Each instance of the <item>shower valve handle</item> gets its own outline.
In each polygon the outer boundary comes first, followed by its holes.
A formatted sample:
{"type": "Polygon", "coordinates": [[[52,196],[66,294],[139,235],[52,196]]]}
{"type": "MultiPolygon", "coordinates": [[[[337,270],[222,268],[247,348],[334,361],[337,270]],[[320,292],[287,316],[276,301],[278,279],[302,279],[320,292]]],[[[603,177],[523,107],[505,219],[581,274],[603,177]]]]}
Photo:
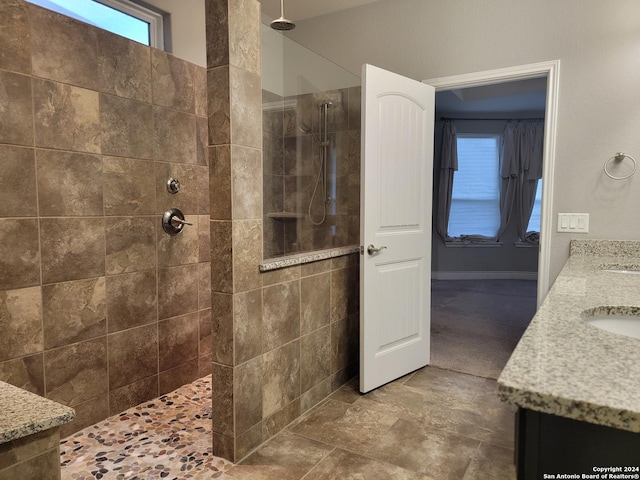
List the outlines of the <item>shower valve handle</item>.
{"type": "Polygon", "coordinates": [[[387,248],[386,246],[376,247],[372,244],[371,244],[367,246],[367,252],[369,255],[373,255],[380,252],[382,250],[387,248]]]}

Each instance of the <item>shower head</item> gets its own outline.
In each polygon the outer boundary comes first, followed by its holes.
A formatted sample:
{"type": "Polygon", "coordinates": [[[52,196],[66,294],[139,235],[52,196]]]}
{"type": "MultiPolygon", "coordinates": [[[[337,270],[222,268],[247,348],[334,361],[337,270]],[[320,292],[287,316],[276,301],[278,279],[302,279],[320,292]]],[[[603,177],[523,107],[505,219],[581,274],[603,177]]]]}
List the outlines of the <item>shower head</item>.
{"type": "Polygon", "coordinates": [[[281,17],[271,22],[270,26],[275,30],[280,31],[287,31],[291,30],[295,28],[295,24],[286,18],[284,14],[284,0],[281,0],[281,17]]]}
{"type": "Polygon", "coordinates": [[[271,28],[278,31],[287,31],[291,30],[295,28],[295,24],[289,20],[283,17],[281,17],[276,20],[272,21],[270,24],[271,28]]]}

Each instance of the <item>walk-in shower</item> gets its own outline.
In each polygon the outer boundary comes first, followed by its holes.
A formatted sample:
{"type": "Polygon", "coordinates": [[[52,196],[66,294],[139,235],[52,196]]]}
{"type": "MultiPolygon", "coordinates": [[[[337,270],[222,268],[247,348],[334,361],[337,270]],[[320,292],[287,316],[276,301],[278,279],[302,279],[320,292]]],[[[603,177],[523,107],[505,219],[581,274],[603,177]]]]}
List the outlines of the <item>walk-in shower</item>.
{"type": "Polygon", "coordinates": [[[360,79],[264,25],[263,34],[263,170],[264,174],[263,193],[264,258],[269,259],[293,254],[359,244],[360,112],[360,79]]]}

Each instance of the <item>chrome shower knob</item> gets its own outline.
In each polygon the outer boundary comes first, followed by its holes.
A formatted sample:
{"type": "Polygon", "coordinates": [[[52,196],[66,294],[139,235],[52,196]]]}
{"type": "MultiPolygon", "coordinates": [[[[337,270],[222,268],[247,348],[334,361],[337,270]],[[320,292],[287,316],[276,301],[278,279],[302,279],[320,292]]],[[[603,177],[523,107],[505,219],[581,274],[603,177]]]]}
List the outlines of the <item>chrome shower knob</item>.
{"type": "Polygon", "coordinates": [[[164,231],[168,234],[172,236],[179,234],[181,232],[185,225],[191,225],[193,224],[186,221],[183,213],[179,209],[173,208],[168,210],[163,214],[162,221],[162,226],[164,231]]]}

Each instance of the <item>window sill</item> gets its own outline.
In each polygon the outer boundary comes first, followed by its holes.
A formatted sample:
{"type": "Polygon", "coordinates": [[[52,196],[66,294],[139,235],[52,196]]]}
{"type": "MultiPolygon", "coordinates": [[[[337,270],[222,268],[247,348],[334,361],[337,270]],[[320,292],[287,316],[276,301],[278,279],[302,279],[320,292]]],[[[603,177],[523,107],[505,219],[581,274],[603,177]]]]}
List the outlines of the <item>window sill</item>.
{"type": "Polygon", "coordinates": [[[445,242],[445,246],[448,248],[495,248],[503,246],[503,242],[445,242]]]}
{"type": "Polygon", "coordinates": [[[527,242],[518,241],[513,243],[516,248],[539,248],[539,243],[531,243],[527,242]]]}

